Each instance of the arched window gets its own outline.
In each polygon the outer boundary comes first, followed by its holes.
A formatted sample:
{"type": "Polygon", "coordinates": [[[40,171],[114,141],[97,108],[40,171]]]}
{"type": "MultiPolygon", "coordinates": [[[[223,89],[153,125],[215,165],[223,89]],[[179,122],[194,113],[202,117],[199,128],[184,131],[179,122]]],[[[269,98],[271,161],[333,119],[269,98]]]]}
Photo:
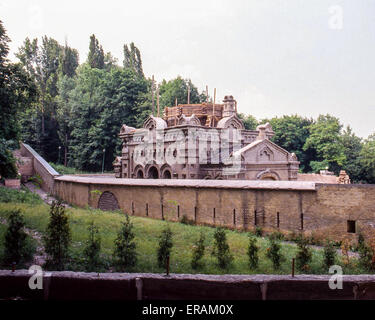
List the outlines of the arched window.
{"type": "Polygon", "coordinates": [[[159,174],[157,168],[153,166],[149,168],[148,173],[148,179],[157,179],[159,178],[159,174]]]}
{"type": "Polygon", "coordinates": [[[171,172],[169,170],[165,170],[163,173],[163,179],[171,179],[172,177],[171,176],[171,172]]]}

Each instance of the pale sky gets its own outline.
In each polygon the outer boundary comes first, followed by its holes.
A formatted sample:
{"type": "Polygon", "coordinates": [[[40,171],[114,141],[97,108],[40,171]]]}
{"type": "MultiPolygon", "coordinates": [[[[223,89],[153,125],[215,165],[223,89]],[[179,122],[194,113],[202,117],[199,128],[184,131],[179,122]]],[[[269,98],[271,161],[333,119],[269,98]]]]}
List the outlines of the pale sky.
{"type": "Polygon", "coordinates": [[[350,124],[358,136],[366,137],[375,131],[375,0],[303,0],[226,0],[198,0],[181,1],[171,0],[149,1],[141,0],[123,1],[32,1],[0,0],[0,17],[12,41],[10,59],[15,60],[14,54],[26,37],[32,38],[46,35],[54,38],[62,44],[67,40],[70,46],[79,50],[81,63],[86,60],[90,34],[95,34],[106,52],[110,51],[122,64],[123,56],[122,48],[124,43],[134,42],[141,52],[145,74],[160,81],[164,78],[168,80],[180,75],[184,78],[190,78],[201,92],[208,84],[210,93],[217,87],[217,100],[221,101],[225,95],[232,94],[238,102],[239,111],[253,115],[258,118],[296,114],[314,118],[321,114],[329,113],[340,118],[345,125],[350,124]]]}

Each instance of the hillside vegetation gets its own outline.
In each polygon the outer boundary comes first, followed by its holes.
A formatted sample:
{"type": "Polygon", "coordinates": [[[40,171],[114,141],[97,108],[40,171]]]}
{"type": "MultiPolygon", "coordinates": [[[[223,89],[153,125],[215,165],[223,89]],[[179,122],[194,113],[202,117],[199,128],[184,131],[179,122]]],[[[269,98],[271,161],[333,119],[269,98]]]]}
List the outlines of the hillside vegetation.
{"type": "MultiPolygon", "coordinates": [[[[267,249],[269,245],[268,239],[261,237],[257,237],[257,243],[260,248],[259,253],[259,265],[257,269],[251,271],[247,253],[249,240],[248,233],[228,230],[226,232],[230,250],[234,257],[233,263],[225,270],[219,268],[216,259],[211,254],[213,247],[215,228],[203,226],[196,226],[180,223],[175,223],[133,216],[129,218],[134,226],[135,239],[137,247],[137,264],[131,271],[135,272],[156,273],[163,273],[163,269],[158,267],[157,258],[157,250],[159,237],[163,229],[168,225],[173,233],[173,246],[170,261],[170,268],[172,273],[236,274],[291,274],[291,258],[296,257],[297,247],[292,244],[282,243],[281,253],[286,257],[278,271],[274,269],[272,263],[266,256],[267,249]],[[206,250],[202,261],[203,265],[196,270],[192,269],[191,264],[194,244],[203,231],[205,235],[206,250]]],[[[125,219],[124,212],[105,212],[100,210],[69,208],[67,213],[72,234],[71,261],[67,268],[71,270],[85,270],[82,264],[82,254],[85,242],[88,238],[87,228],[92,221],[99,227],[102,244],[101,256],[106,263],[99,271],[113,271],[111,259],[114,248],[114,243],[121,224],[125,219]]],[[[0,195],[0,221],[6,219],[12,209],[18,209],[22,211],[27,228],[35,230],[43,234],[46,229],[49,219],[49,206],[40,201],[36,202],[33,196],[27,191],[12,191],[0,189],[0,195]],[[24,198],[29,196],[29,200],[23,202],[18,200],[20,196],[13,196],[15,202],[3,202],[5,196],[1,196],[4,191],[7,193],[22,194],[24,198]]],[[[309,268],[305,273],[323,274],[328,272],[323,267],[323,250],[312,249],[312,261],[309,268]]],[[[345,273],[361,273],[354,259],[349,266],[344,267],[345,273]]],[[[0,255],[2,250],[5,227],[0,225],[0,255]]]]}

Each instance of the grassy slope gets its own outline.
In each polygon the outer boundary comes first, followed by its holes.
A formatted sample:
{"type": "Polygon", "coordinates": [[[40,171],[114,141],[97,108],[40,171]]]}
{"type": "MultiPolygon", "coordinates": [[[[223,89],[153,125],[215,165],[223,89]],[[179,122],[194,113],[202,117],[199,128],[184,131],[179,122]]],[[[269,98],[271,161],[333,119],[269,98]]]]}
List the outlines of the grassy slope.
{"type": "MultiPolygon", "coordinates": [[[[291,257],[295,257],[297,247],[286,244],[282,246],[282,252],[287,257],[280,270],[273,270],[272,264],[265,256],[268,240],[258,237],[258,243],[260,247],[260,265],[258,270],[250,270],[248,266],[247,250],[248,242],[248,234],[228,230],[227,235],[230,247],[235,259],[233,265],[227,270],[223,271],[216,266],[215,259],[211,256],[214,228],[199,226],[193,226],[138,217],[130,217],[135,229],[138,257],[138,263],[135,271],[144,272],[163,272],[157,265],[156,254],[159,236],[162,229],[169,224],[173,232],[174,245],[171,258],[171,272],[180,273],[193,273],[220,274],[224,273],[239,274],[259,273],[272,274],[278,273],[290,274],[291,257]],[[205,232],[207,245],[204,266],[197,271],[193,270],[190,265],[193,243],[198,238],[201,231],[205,232]]],[[[98,210],[72,209],[67,210],[70,219],[73,241],[73,251],[78,252],[83,250],[84,243],[87,238],[87,227],[90,221],[94,220],[99,227],[102,239],[102,252],[110,257],[113,250],[113,244],[121,222],[125,220],[123,214],[117,212],[111,213],[98,210]]],[[[31,205],[27,204],[0,203],[0,216],[6,217],[8,211],[14,208],[19,208],[23,211],[27,227],[43,232],[47,226],[49,207],[44,204],[31,205]]],[[[322,255],[322,250],[313,250],[313,262],[311,266],[311,273],[321,273],[322,255]]]]}
{"type": "MultiPolygon", "coordinates": [[[[168,224],[172,228],[174,245],[171,257],[171,272],[178,273],[194,273],[217,274],[229,273],[234,274],[245,274],[256,273],[273,274],[277,273],[284,274],[290,274],[291,264],[291,259],[296,256],[297,247],[289,244],[282,244],[282,253],[286,258],[282,265],[280,270],[275,271],[270,260],[264,256],[268,245],[268,239],[258,238],[258,244],[260,248],[260,262],[258,270],[250,270],[248,266],[247,248],[248,244],[248,233],[227,230],[227,237],[231,251],[234,256],[234,262],[230,268],[224,271],[217,267],[215,258],[211,256],[214,228],[201,226],[193,226],[180,223],[175,223],[139,217],[131,217],[135,230],[138,258],[138,262],[134,271],[141,272],[164,272],[157,265],[157,249],[159,236],[164,227],[168,224]],[[193,244],[199,237],[201,231],[206,235],[206,250],[204,258],[204,266],[196,271],[190,267],[193,244]]],[[[124,219],[124,215],[119,212],[106,212],[98,210],[93,210],[72,208],[67,210],[72,234],[72,250],[75,255],[81,254],[88,235],[87,227],[92,220],[99,227],[102,240],[102,253],[109,258],[113,252],[114,242],[121,223],[124,219]]],[[[49,220],[49,206],[45,204],[35,195],[26,190],[18,191],[0,188],[0,217],[7,218],[9,210],[18,208],[22,210],[27,227],[44,233],[49,220]]],[[[313,259],[309,273],[327,273],[322,268],[323,250],[313,250],[313,259]]],[[[344,268],[344,274],[364,272],[354,264],[349,268],[344,268]]],[[[3,250],[3,239],[6,227],[0,224],[0,255],[3,250]]]]}

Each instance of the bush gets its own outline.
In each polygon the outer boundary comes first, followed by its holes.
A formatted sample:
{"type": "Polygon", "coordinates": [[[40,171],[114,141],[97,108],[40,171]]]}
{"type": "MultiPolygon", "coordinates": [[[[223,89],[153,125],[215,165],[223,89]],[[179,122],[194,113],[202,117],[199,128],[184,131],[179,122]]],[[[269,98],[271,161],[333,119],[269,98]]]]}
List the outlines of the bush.
{"type": "Polygon", "coordinates": [[[23,188],[20,190],[9,189],[4,187],[0,187],[0,202],[9,203],[13,202],[14,203],[22,203],[39,204],[43,203],[43,202],[39,196],[31,192],[27,189],[23,188]]]}
{"type": "Polygon", "coordinates": [[[18,171],[16,167],[16,161],[11,151],[10,150],[14,142],[12,141],[8,141],[2,138],[0,140],[0,176],[6,178],[16,178],[18,174],[18,171]]]}
{"type": "Polygon", "coordinates": [[[281,249],[280,241],[273,235],[272,234],[269,238],[269,246],[267,249],[266,256],[272,261],[274,269],[279,269],[284,258],[281,252],[280,253],[281,249]]]}
{"type": "Polygon", "coordinates": [[[213,248],[212,255],[216,256],[216,257],[218,261],[218,266],[223,269],[227,268],[231,263],[233,260],[233,256],[230,252],[230,250],[229,246],[227,242],[226,235],[224,228],[218,227],[220,228],[216,228],[214,235],[214,244],[213,248]]]}
{"type": "Polygon", "coordinates": [[[69,257],[69,248],[71,241],[71,234],[69,224],[68,216],[66,215],[65,208],[60,201],[54,201],[51,206],[50,211],[50,220],[44,238],[45,247],[45,251],[48,256],[46,266],[49,268],[55,268],[58,270],[63,270],[66,262],[69,257]]]}
{"type": "Polygon", "coordinates": [[[173,246],[172,236],[173,236],[171,229],[170,229],[168,225],[162,232],[159,241],[159,245],[157,254],[158,258],[158,264],[160,268],[165,268],[166,266],[168,257],[170,257],[171,250],[173,246]]]}
{"type": "Polygon", "coordinates": [[[13,262],[18,265],[31,260],[35,251],[35,247],[32,243],[30,237],[26,234],[24,230],[25,224],[22,216],[20,210],[15,210],[10,213],[8,222],[8,226],[5,234],[4,249],[4,254],[3,259],[5,264],[8,265],[12,264],[13,262]]]}
{"type": "Polygon", "coordinates": [[[249,237],[249,243],[248,252],[250,268],[252,269],[256,269],[258,266],[259,258],[258,254],[259,248],[257,245],[257,239],[250,234],[249,237]]]}
{"type": "Polygon", "coordinates": [[[297,268],[301,271],[306,271],[310,268],[309,266],[310,261],[311,263],[312,257],[311,249],[308,245],[308,239],[307,239],[302,236],[298,239],[297,243],[298,249],[296,258],[297,268]]]}
{"type": "Polygon", "coordinates": [[[27,180],[29,181],[35,185],[36,187],[41,188],[43,183],[43,179],[42,178],[39,174],[36,174],[34,175],[27,180]]]}
{"type": "Polygon", "coordinates": [[[95,271],[100,265],[100,259],[101,239],[97,225],[96,227],[94,223],[92,221],[88,227],[89,237],[87,241],[86,242],[85,247],[83,252],[85,257],[86,267],[87,271],[95,271]]]}
{"type": "Polygon", "coordinates": [[[187,219],[189,218],[185,215],[184,214],[180,220],[180,223],[188,225],[195,225],[195,222],[193,220],[187,219]]]}
{"type": "Polygon", "coordinates": [[[292,231],[288,234],[287,239],[288,241],[297,242],[300,236],[301,235],[299,235],[294,231],[292,231]]]}
{"type": "Polygon", "coordinates": [[[364,236],[362,232],[359,232],[358,234],[357,249],[356,247],[357,251],[360,251],[365,245],[365,240],[364,236]]]}
{"type": "Polygon", "coordinates": [[[262,237],[263,233],[263,229],[261,227],[257,226],[255,229],[255,235],[258,237],[262,237]]]}
{"type": "Polygon", "coordinates": [[[335,246],[334,248],[334,243],[331,241],[326,241],[324,248],[324,261],[323,259],[324,268],[327,270],[333,265],[335,264],[336,256],[337,254],[335,246]]]}
{"type": "Polygon", "coordinates": [[[375,248],[373,243],[369,243],[371,244],[369,245],[363,241],[359,247],[358,249],[359,257],[359,263],[364,269],[369,270],[369,271],[374,270],[375,264],[375,253],[374,255],[375,248]]]}
{"type": "Polygon", "coordinates": [[[205,236],[203,232],[200,233],[200,238],[197,240],[193,249],[193,255],[191,265],[193,269],[197,269],[200,265],[200,262],[204,255],[205,249],[205,243],[204,245],[205,240],[205,236]]]}
{"type": "Polygon", "coordinates": [[[343,240],[341,244],[342,258],[345,265],[349,265],[350,263],[349,251],[351,246],[350,247],[350,242],[346,239],[344,240],[343,240]]]}
{"type": "Polygon", "coordinates": [[[285,237],[281,232],[277,231],[275,232],[274,232],[269,236],[273,237],[278,240],[282,241],[286,238],[285,237]]]}
{"type": "Polygon", "coordinates": [[[126,213],[125,218],[125,222],[123,222],[120,230],[115,241],[115,247],[114,254],[115,264],[122,270],[126,270],[127,268],[131,268],[135,266],[137,261],[136,249],[136,245],[134,241],[135,235],[133,231],[133,225],[130,221],[129,217],[126,213]]]}

